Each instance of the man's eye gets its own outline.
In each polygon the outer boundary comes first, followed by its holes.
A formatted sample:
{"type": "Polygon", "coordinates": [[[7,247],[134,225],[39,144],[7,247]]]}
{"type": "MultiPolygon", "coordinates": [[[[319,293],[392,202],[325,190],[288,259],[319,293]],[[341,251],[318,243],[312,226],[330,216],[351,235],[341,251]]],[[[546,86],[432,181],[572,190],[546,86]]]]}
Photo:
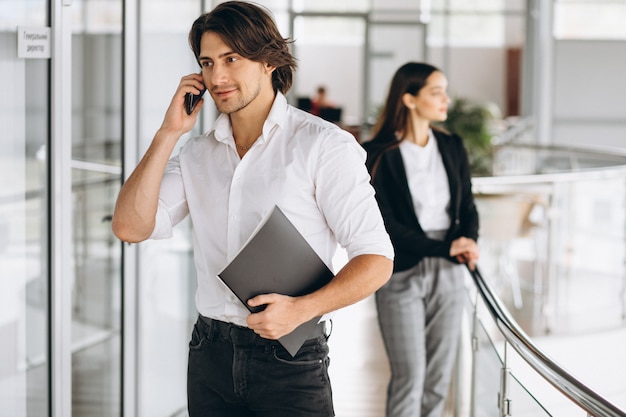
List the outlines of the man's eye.
{"type": "Polygon", "coordinates": [[[227,58],[227,62],[232,63],[232,62],[236,62],[237,60],[237,58],[232,56],[227,58]]]}
{"type": "Polygon", "coordinates": [[[201,61],[201,66],[204,68],[212,67],[213,65],[213,63],[208,61],[203,61],[202,63],[201,61]]]}

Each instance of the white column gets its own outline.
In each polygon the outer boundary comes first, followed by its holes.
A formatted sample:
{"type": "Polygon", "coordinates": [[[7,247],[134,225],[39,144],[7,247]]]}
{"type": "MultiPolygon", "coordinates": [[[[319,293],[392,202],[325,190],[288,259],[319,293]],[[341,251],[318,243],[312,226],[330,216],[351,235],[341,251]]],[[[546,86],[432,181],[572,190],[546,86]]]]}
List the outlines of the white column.
{"type": "Polygon", "coordinates": [[[71,160],[72,145],[71,114],[72,79],[71,68],[71,0],[58,0],[51,3],[52,52],[51,50],[51,131],[49,148],[50,182],[50,280],[50,367],[51,371],[50,390],[51,417],[71,417],[72,400],[71,329],[71,296],[74,277],[72,239],[72,193],[71,160]]]}

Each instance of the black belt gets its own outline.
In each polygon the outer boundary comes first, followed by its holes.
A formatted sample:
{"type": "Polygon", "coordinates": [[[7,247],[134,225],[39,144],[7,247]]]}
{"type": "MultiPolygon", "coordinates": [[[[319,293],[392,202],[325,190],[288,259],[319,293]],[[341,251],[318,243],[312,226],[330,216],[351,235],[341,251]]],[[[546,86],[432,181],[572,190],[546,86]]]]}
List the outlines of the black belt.
{"type": "MultiPolygon", "coordinates": [[[[213,319],[200,315],[200,317],[205,324],[209,327],[209,332],[214,336],[226,340],[230,340],[233,344],[240,345],[254,345],[252,344],[263,345],[268,343],[278,343],[278,341],[263,338],[257,334],[251,329],[247,327],[239,326],[234,324],[213,319]]],[[[318,323],[309,336],[309,339],[315,339],[319,337],[326,337],[325,326],[325,322],[318,323]]]]}

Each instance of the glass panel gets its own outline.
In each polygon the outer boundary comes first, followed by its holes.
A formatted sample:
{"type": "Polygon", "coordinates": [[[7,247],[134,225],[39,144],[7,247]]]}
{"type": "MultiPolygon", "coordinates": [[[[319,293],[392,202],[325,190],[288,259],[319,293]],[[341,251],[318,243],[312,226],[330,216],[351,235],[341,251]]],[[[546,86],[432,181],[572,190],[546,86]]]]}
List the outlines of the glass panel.
{"type": "Polygon", "coordinates": [[[509,373],[509,389],[508,396],[510,400],[509,407],[509,414],[518,417],[527,417],[550,416],[551,415],[526,388],[513,374],[509,373]]]}
{"type": "Polygon", "coordinates": [[[464,14],[460,15],[452,15],[448,17],[434,14],[429,29],[428,44],[432,46],[444,45],[459,46],[501,46],[505,44],[505,19],[503,14],[490,14],[486,15],[470,14],[464,14]]]}
{"type": "Polygon", "coordinates": [[[17,58],[17,26],[46,27],[48,6],[46,1],[2,1],[0,5],[0,123],[3,133],[0,165],[6,173],[0,177],[0,275],[0,393],[0,417],[46,416],[48,411],[49,371],[47,334],[48,316],[48,252],[49,226],[47,220],[48,194],[48,169],[46,145],[49,137],[48,60],[17,58]]]}
{"type": "Polygon", "coordinates": [[[543,264],[542,251],[535,243],[537,239],[545,236],[545,230],[541,227],[545,221],[545,208],[549,197],[538,190],[526,191],[519,189],[515,192],[491,194],[476,194],[475,201],[481,216],[481,269],[501,300],[505,303],[513,316],[528,333],[535,334],[534,325],[540,330],[542,325],[538,315],[543,313],[540,309],[541,299],[540,294],[535,291],[542,282],[543,275],[538,268],[543,264]]]}
{"type": "Polygon", "coordinates": [[[592,331],[606,330],[623,326],[623,298],[625,270],[624,264],[626,247],[624,202],[626,198],[624,179],[618,177],[574,182],[557,186],[552,209],[558,211],[559,215],[553,219],[559,229],[552,237],[555,249],[553,274],[548,284],[550,308],[553,312],[551,323],[551,332],[559,334],[582,334],[592,331]]]}
{"type": "MultiPolygon", "coordinates": [[[[139,283],[138,364],[138,416],[149,417],[186,416],[186,380],[188,345],[193,325],[197,315],[194,298],[196,285],[191,242],[190,222],[186,220],[175,227],[173,239],[143,242],[139,246],[138,275],[139,283]]],[[[203,0],[168,1],[144,1],[140,10],[140,44],[139,105],[140,136],[138,140],[139,158],[148,146],[161,124],[167,108],[180,80],[184,75],[200,71],[187,40],[188,32],[193,22],[202,12],[203,0]],[[168,16],[167,27],[162,27],[163,16],[168,16]],[[153,65],[156,56],[159,64],[153,65]],[[157,58],[167,55],[167,59],[157,58]]],[[[206,100],[201,117],[191,133],[182,138],[172,154],[177,154],[179,146],[190,137],[208,129],[204,127],[203,120],[210,126],[214,119],[214,106],[209,96],[205,95],[206,100]]]]}
{"type": "Polygon", "coordinates": [[[120,399],[121,379],[120,334],[121,312],[121,245],[113,236],[109,222],[119,188],[121,168],[122,54],[122,0],[74,0],[72,7],[73,16],[72,31],[72,113],[72,160],[74,278],[72,320],[72,404],[74,416],[119,416],[121,408],[120,399]]]}
{"type": "Polygon", "coordinates": [[[294,52],[298,61],[298,69],[295,74],[294,92],[297,98],[309,98],[313,96],[319,86],[325,86],[328,100],[341,109],[340,121],[347,125],[355,125],[360,123],[362,112],[363,88],[362,73],[361,69],[364,61],[363,51],[365,28],[365,21],[361,18],[327,17],[311,17],[299,16],[294,21],[294,52]],[[350,70],[346,72],[346,63],[350,63],[350,70]],[[319,28],[324,28],[322,33],[319,28]]]}
{"type": "Polygon", "coordinates": [[[409,61],[421,61],[425,59],[424,43],[425,27],[420,24],[371,24],[370,29],[370,72],[369,93],[368,122],[374,123],[386,98],[390,83],[394,74],[399,67],[409,61]]]}
{"type": "Polygon", "coordinates": [[[475,417],[498,417],[498,394],[500,391],[500,377],[503,364],[496,348],[482,323],[478,320],[474,330],[475,346],[473,368],[473,409],[475,417]]]}
{"type": "Polygon", "coordinates": [[[318,0],[314,1],[306,0],[293,0],[293,10],[296,12],[309,12],[313,11],[324,12],[363,12],[369,10],[369,4],[370,0],[344,0],[340,1],[332,0],[318,0]]]}
{"type": "MultiPolygon", "coordinates": [[[[290,37],[289,28],[290,17],[289,10],[289,4],[291,0],[258,0],[253,2],[262,6],[269,10],[277,25],[279,30],[284,37],[290,37]]],[[[184,1],[183,4],[192,5],[194,9],[194,15],[198,6],[199,0],[178,0],[175,5],[179,5],[179,1],[184,1]]],[[[206,11],[208,11],[218,4],[225,1],[221,0],[219,1],[210,2],[205,2],[206,11]]],[[[173,26],[180,27],[180,22],[184,21],[179,19],[173,19],[173,26]]],[[[150,1],[150,4],[160,5],[163,0],[159,0],[157,1],[150,1]]],[[[160,25],[162,19],[158,18],[153,22],[160,25]]],[[[159,14],[161,10],[159,6],[158,10],[159,14]]],[[[189,25],[190,26],[193,20],[190,20],[189,25]]],[[[174,9],[178,10],[178,6],[174,9]]],[[[192,18],[196,18],[195,14],[192,18]]]]}
{"type": "Polygon", "coordinates": [[[519,11],[525,9],[526,0],[430,0],[433,9],[437,11],[449,10],[453,12],[460,11],[468,11],[472,12],[479,11],[498,11],[502,10],[513,11],[519,11]]]}
{"type": "Polygon", "coordinates": [[[503,10],[505,6],[505,0],[449,0],[449,9],[454,12],[459,11],[469,11],[473,12],[482,11],[492,11],[503,10]]]}
{"type": "Polygon", "coordinates": [[[378,11],[382,10],[387,11],[416,11],[420,9],[428,8],[429,1],[417,1],[395,0],[372,0],[372,11],[378,11]]]}
{"type": "MultiPolygon", "coordinates": [[[[509,406],[511,415],[529,417],[550,415],[561,416],[584,416],[588,415],[560,390],[556,388],[543,377],[517,353],[515,349],[509,348],[507,352],[507,367],[509,371],[509,376],[507,382],[507,397],[510,401],[509,406]]],[[[549,342],[557,342],[559,354],[553,357],[559,359],[559,365],[564,367],[565,371],[572,372],[573,368],[560,361],[571,351],[579,348],[573,346],[579,342],[575,340],[567,340],[556,341],[551,337],[543,340],[549,342]]],[[[616,392],[620,389],[615,390],[616,384],[614,380],[609,391],[616,392]]],[[[600,378],[604,380],[609,373],[599,372],[600,378]]],[[[581,362],[579,353],[575,358],[577,363],[581,362]]],[[[589,338],[597,341],[597,334],[589,338]]],[[[580,379],[585,384],[591,379],[580,379]]],[[[537,342],[534,337],[532,342],[537,342]]],[[[591,352],[590,348],[585,352],[591,352]]],[[[595,391],[601,393],[603,391],[595,391]]]]}

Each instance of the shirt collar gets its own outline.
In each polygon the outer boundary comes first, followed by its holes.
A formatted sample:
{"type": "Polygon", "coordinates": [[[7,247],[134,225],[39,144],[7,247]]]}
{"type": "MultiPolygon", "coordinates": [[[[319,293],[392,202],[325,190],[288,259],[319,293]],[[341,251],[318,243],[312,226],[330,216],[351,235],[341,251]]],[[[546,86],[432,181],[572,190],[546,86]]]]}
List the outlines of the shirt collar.
{"type": "MultiPolygon", "coordinates": [[[[268,139],[271,131],[276,127],[284,127],[287,119],[287,114],[288,104],[286,98],[281,92],[277,92],[276,96],[269,113],[264,123],[262,131],[262,136],[257,140],[264,142],[268,139]]],[[[232,142],[233,140],[232,126],[228,114],[221,113],[216,120],[212,129],[207,132],[207,136],[213,133],[216,140],[225,143],[232,142]]]]}

